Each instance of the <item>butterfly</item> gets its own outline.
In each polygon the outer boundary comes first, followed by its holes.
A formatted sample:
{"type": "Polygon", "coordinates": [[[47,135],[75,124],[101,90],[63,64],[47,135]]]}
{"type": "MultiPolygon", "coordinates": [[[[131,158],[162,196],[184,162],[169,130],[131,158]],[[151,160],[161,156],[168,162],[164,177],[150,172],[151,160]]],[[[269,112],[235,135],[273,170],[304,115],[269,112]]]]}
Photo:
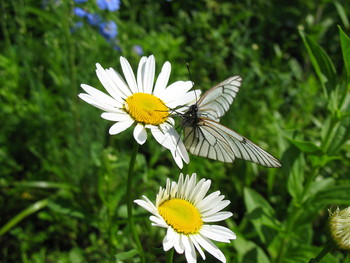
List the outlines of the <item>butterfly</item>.
{"type": "Polygon", "coordinates": [[[191,105],[187,111],[180,115],[181,121],[181,125],[183,129],[185,147],[191,154],[228,163],[232,163],[237,158],[247,160],[268,167],[281,167],[280,163],[276,158],[249,140],[232,130],[219,123],[220,119],[227,111],[234,100],[239,90],[242,80],[241,76],[233,76],[213,87],[204,93],[195,104],[191,105]]]}

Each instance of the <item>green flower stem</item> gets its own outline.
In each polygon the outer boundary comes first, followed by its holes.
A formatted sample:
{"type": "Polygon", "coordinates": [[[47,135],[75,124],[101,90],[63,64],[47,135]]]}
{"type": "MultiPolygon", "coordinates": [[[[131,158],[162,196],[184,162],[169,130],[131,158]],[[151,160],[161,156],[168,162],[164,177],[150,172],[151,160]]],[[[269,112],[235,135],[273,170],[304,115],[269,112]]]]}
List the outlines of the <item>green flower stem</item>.
{"type": "Polygon", "coordinates": [[[173,261],[174,250],[173,248],[171,249],[170,250],[166,252],[166,263],[172,263],[173,261]]]}
{"type": "Polygon", "coordinates": [[[309,263],[316,263],[320,262],[323,257],[325,256],[335,248],[336,248],[336,244],[331,240],[327,242],[325,246],[322,250],[317,256],[317,257],[310,260],[309,263]]]}
{"type": "Polygon", "coordinates": [[[139,144],[135,141],[134,143],[133,150],[130,161],[128,174],[127,187],[127,206],[128,218],[129,226],[130,228],[135,242],[141,258],[141,262],[146,263],[143,248],[140,241],[138,234],[135,227],[132,212],[133,199],[132,190],[132,180],[134,167],[136,156],[138,152],[139,146],[139,144]]]}

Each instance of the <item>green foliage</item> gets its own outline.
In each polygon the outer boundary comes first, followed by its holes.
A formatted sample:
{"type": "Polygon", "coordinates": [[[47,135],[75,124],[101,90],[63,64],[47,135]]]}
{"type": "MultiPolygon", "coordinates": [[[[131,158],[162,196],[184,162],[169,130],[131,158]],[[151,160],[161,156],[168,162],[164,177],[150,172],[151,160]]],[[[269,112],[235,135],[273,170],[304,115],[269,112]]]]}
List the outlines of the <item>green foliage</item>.
{"type": "MultiPolygon", "coordinates": [[[[0,165],[0,254],[1,262],[139,262],[138,253],[132,240],[126,214],[126,180],[131,148],[132,134],[130,130],[116,136],[107,135],[111,123],[100,118],[100,111],[81,101],[77,96],[82,91],[78,85],[85,83],[103,90],[95,74],[95,62],[120,71],[119,56],[126,56],[135,70],[140,57],[135,50],[135,45],[140,45],[145,55],[155,54],[158,73],[165,60],[172,62],[172,81],[189,79],[185,62],[189,62],[195,88],[206,90],[236,73],[243,77],[243,85],[233,105],[221,122],[250,139],[279,158],[283,166],[279,169],[269,169],[239,160],[232,164],[225,164],[190,155],[191,163],[183,169],[184,173],[196,172],[199,178],[209,178],[212,182],[212,191],[220,190],[231,202],[229,209],[235,216],[225,222],[237,235],[237,239],[228,244],[218,244],[229,262],[307,262],[318,254],[329,239],[327,229],[328,207],[350,206],[349,156],[350,114],[350,74],[349,3],[345,1],[284,1],[278,4],[267,1],[218,1],[212,0],[190,1],[122,1],[120,10],[113,12],[99,10],[94,0],[81,5],[71,1],[17,1],[2,1],[0,22],[3,39],[0,43],[0,165]],[[108,41],[85,19],[74,15],[73,8],[78,6],[116,22],[119,31],[116,39],[108,41]],[[77,27],[75,22],[82,22],[82,27],[77,27]]],[[[167,176],[176,181],[180,172],[169,154],[150,137],[136,158],[134,199],[145,195],[154,200],[160,185],[164,187],[167,176]]],[[[146,212],[137,207],[135,220],[145,247],[147,262],[166,262],[161,245],[165,231],[151,226],[146,212]]],[[[350,257],[341,251],[332,251],[321,262],[350,262],[350,257]]],[[[185,262],[184,255],[174,255],[174,262],[185,262]]],[[[214,262],[214,258],[207,253],[207,262],[214,262]]]]}
{"type": "Polygon", "coordinates": [[[331,93],[332,89],[336,87],[336,77],[337,73],[334,66],[332,62],[325,51],[311,38],[300,31],[300,34],[303,40],[308,52],[311,61],[317,75],[321,83],[325,90],[325,94],[328,99],[329,94],[331,93]]]}

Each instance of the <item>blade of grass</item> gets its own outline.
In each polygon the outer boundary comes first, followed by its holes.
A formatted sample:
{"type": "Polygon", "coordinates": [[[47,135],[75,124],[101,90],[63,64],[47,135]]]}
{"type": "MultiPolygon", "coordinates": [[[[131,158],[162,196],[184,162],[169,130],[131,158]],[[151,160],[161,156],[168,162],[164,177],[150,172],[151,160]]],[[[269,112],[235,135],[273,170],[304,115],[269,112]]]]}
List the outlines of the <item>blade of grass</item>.
{"type": "Polygon", "coordinates": [[[34,203],[25,209],[20,212],[15,216],[0,229],[0,236],[4,235],[6,233],[24,219],[34,213],[42,209],[48,205],[48,198],[45,198],[34,203]]]}

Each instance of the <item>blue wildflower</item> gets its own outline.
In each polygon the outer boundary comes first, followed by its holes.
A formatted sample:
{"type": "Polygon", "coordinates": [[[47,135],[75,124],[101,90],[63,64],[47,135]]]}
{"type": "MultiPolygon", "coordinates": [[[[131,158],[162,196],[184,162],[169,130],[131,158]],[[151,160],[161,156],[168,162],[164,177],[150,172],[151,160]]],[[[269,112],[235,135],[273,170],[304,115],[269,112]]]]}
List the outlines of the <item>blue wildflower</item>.
{"type": "Polygon", "coordinates": [[[117,45],[115,45],[117,44],[113,45],[113,49],[119,52],[121,52],[121,48],[117,45]]]}
{"type": "Polygon", "coordinates": [[[101,23],[99,29],[100,27],[100,32],[102,36],[104,36],[107,40],[112,39],[116,37],[118,33],[117,30],[117,26],[115,22],[113,21],[108,21],[110,22],[101,23]]]}
{"type": "Polygon", "coordinates": [[[89,13],[87,12],[83,9],[79,7],[75,7],[74,10],[74,14],[77,16],[82,17],[84,17],[89,13]]]}
{"type": "Polygon", "coordinates": [[[92,14],[90,13],[86,15],[88,23],[93,26],[98,26],[102,20],[100,16],[97,14],[92,14]]]}
{"type": "Polygon", "coordinates": [[[87,0],[74,0],[75,3],[79,3],[78,4],[87,2],[87,0]]]}
{"type": "Polygon", "coordinates": [[[97,4],[100,9],[103,10],[108,9],[106,10],[112,11],[112,12],[120,9],[120,0],[97,0],[97,4]]]}
{"type": "Polygon", "coordinates": [[[142,47],[138,45],[134,45],[133,47],[133,51],[137,54],[141,56],[142,54],[143,56],[143,51],[142,47]]]}
{"type": "Polygon", "coordinates": [[[81,21],[79,21],[74,24],[74,28],[77,28],[75,29],[83,27],[83,22],[81,21]]]}
{"type": "Polygon", "coordinates": [[[72,28],[70,29],[71,33],[73,33],[79,29],[79,28],[83,27],[83,22],[81,21],[77,21],[79,22],[75,22],[72,28]]]}

